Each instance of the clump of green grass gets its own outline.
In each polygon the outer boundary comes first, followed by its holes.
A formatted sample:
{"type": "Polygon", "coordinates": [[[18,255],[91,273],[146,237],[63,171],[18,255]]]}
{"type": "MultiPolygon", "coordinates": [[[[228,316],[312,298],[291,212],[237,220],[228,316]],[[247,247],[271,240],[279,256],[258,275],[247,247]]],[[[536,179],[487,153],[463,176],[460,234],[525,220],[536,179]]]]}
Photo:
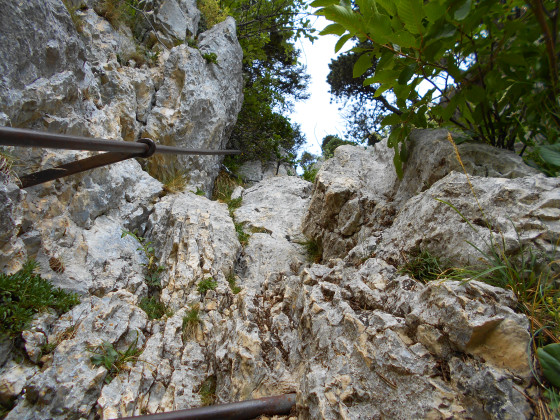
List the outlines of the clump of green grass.
{"type": "Polygon", "coordinates": [[[108,342],[104,342],[100,345],[89,349],[90,352],[94,354],[90,359],[95,366],[104,366],[108,372],[105,378],[105,383],[109,384],[118,373],[128,368],[127,363],[136,363],[142,350],[137,347],[138,335],[139,335],[137,331],[137,336],[133,343],[124,351],[120,351],[114,348],[112,344],[108,342]]]}
{"type": "Polygon", "coordinates": [[[191,308],[186,314],[183,318],[182,324],[183,340],[186,340],[196,335],[196,332],[201,322],[199,314],[200,312],[200,304],[196,304],[191,306],[191,308]]]}
{"type": "Polygon", "coordinates": [[[234,223],[235,228],[238,238],[238,239],[242,246],[243,246],[247,245],[250,237],[250,235],[246,233],[245,232],[243,228],[243,223],[234,223]]]}
{"type": "Polygon", "coordinates": [[[157,259],[155,253],[155,249],[152,245],[152,241],[147,241],[146,238],[140,236],[137,231],[131,232],[124,229],[122,231],[121,238],[128,236],[133,237],[138,243],[140,245],[137,249],[138,251],[142,251],[147,259],[148,263],[142,263],[146,270],[145,276],[145,280],[150,289],[154,289],[158,290],[161,289],[161,284],[160,275],[165,269],[165,267],[157,263],[157,259]]]}
{"type": "Polygon", "coordinates": [[[424,283],[427,283],[434,280],[437,280],[446,274],[450,275],[452,274],[441,261],[439,257],[433,255],[426,249],[414,249],[410,254],[405,263],[399,269],[399,274],[405,274],[415,279],[424,283]]]}
{"type": "Polygon", "coordinates": [[[70,15],[72,21],[78,33],[82,33],[83,31],[83,21],[81,17],[75,12],[81,8],[79,7],[75,7],[67,0],[63,0],[63,3],[70,15]]]}
{"type": "Polygon", "coordinates": [[[320,262],[322,258],[322,248],[318,242],[314,240],[309,239],[309,240],[299,243],[300,245],[304,246],[307,254],[307,258],[309,262],[316,263],[320,262]]]}
{"type": "Polygon", "coordinates": [[[167,308],[164,303],[161,302],[158,296],[151,296],[142,298],[138,306],[145,311],[149,319],[159,319],[166,315],[170,316],[171,312],[167,308]]]}
{"type": "Polygon", "coordinates": [[[201,385],[199,389],[199,394],[201,397],[202,406],[207,406],[215,404],[216,398],[217,379],[215,375],[211,375],[204,380],[201,385]]]}
{"type": "Polygon", "coordinates": [[[217,55],[214,53],[206,53],[202,54],[202,56],[206,61],[208,63],[217,64],[217,55]]]}
{"type": "Polygon", "coordinates": [[[53,286],[50,282],[35,273],[38,266],[36,262],[29,259],[19,271],[10,275],[0,273],[0,335],[14,338],[27,328],[32,319],[33,315],[48,308],[53,308],[60,314],[68,311],[80,302],[78,295],[53,286]]]}
{"type": "Polygon", "coordinates": [[[198,284],[197,289],[201,295],[205,295],[207,291],[211,290],[215,290],[217,286],[217,282],[214,281],[213,277],[208,277],[208,278],[201,280],[198,284]]]}
{"type": "Polygon", "coordinates": [[[241,288],[240,287],[236,285],[236,278],[234,273],[232,272],[230,272],[227,277],[227,280],[231,290],[232,290],[233,294],[238,294],[241,290],[241,288]]]}

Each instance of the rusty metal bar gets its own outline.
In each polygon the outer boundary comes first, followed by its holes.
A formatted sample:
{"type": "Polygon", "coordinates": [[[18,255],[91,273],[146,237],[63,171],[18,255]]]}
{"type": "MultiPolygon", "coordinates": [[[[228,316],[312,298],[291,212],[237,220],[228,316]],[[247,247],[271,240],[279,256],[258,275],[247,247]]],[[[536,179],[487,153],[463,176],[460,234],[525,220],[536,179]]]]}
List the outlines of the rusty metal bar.
{"type": "Polygon", "coordinates": [[[0,127],[0,145],[22,147],[34,147],[77,150],[100,151],[109,152],[98,155],[20,177],[22,188],[26,188],[56,179],[121,161],[136,157],[148,158],[155,153],[193,155],[224,155],[241,154],[239,150],[217,150],[187,149],[169,146],[157,145],[153,140],[144,138],[134,142],[128,142],[64,135],[30,130],[5,127],[0,127]]]}
{"type": "MultiPolygon", "coordinates": [[[[24,129],[19,129],[7,127],[0,127],[0,145],[6,146],[27,147],[35,147],[59,149],[117,152],[134,153],[142,154],[148,152],[150,146],[136,142],[130,142],[91,138],[50,133],[24,129]]],[[[156,145],[155,153],[168,154],[199,155],[225,155],[240,154],[240,150],[220,150],[188,149],[176,147],[160,145],[156,145]]]]}
{"type": "Polygon", "coordinates": [[[108,152],[88,158],[76,161],[56,167],[33,173],[20,177],[21,185],[22,188],[26,188],[56,179],[114,163],[134,157],[142,156],[141,154],[121,153],[108,152]]]}
{"type": "Polygon", "coordinates": [[[217,420],[221,419],[228,420],[246,420],[253,419],[261,415],[289,415],[296,402],[296,394],[285,394],[282,395],[238,402],[176,411],[142,416],[126,417],[121,420],[143,419],[150,420],[217,420]]]}

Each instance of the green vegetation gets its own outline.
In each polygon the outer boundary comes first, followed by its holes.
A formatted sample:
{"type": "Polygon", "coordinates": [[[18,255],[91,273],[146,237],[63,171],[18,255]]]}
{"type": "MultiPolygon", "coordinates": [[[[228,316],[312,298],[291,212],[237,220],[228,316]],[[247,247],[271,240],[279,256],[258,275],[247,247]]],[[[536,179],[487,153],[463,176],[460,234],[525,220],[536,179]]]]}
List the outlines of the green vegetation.
{"type": "Polygon", "coordinates": [[[389,0],[381,2],[359,1],[354,5],[336,0],[315,0],[312,6],[321,8],[315,13],[324,16],[333,23],[323,30],[322,34],[337,34],[340,38],[335,50],[340,50],[349,40],[357,39],[358,43],[352,51],[353,77],[366,76],[361,85],[375,90],[364,93],[388,112],[379,125],[391,128],[388,145],[395,149],[395,167],[398,175],[402,177],[402,164],[408,157],[406,139],[412,127],[451,126],[466,136],[499,147],[513,150],[516,143],[522,143],[522,153],[529,162],[551,176],[560,172],[560,135],[559,67],[558,16],[560,4],[551,0],[497,2],[437,0],[426,3],[419,0],[389,0]],[[417,86],[425,80],[432,87],[421,95],[417,86]]]}
{"type": "Polygon", "coordinates": [[[77,294],[67,292],[59,288],[55,288],[52,284],[34,272],[38,266],[36,262],[29,259],[20,270],[13,274],[0,274],[0,335],[14,338],[27,328],[32,319],[34,314],[52,307],[60,314],[68,311],[80,302],[77,294]]]}
{"type": "Polygon", "coordinates": [[[200,310],[200,304],[194,304],[186,314],[183,318],[182,323],[183,340],[187,340],[195,336],[198,328],[201,322],[199,314],[200,310]]]}
{"type": "Polygon", "coordinates": [[[310,23],[305,12],[307,5],[303,0],[235,0],[227,3],[227,12],[236,19],[238,38],[243,50],[243,69],[245,84],[243,105],[230,138],[231,147],[242,150],[243,155],[234,157],[239,162],[251,160],[292,162],[305,140],[298,125],[291,122],[288,116],[294,101],[307,98],[306,88],[308,81],[304,66],[299,62],[299,52],[295,45],[296,41],[302,36],[311,37],[310,23]]]}
{"type": "Polygon", "coordinates": [[[314,263],[320,263],[322,258],[322,247],[317,241],[309,239],[309,240],[300,243],[300,245],[303,245],[306,250],[308,261],[314,263]]]}
{"type": "Polygon", "coordinates": [[[248,243],[250,237],[251,236],[244,231],[243,223],[234,223],[235,228],[238,238],[238,239],[242,246],[246,246],[248,243]]]}
{"type": "Polygon", "coordinates": [[[214,53],[205,53],[201,56],[207,61],[205,62],[210,63],[217,64],[217,55],[214,53]]]}
{"type": "Polygon", "coordinates": [[[170,316],[173,314],[167,308],[164,303],[160,302],[159,296],[143,297],[138,305],[141,309],[145,311],[149,319],[160,319],[165,315],[170,316]]]}
{"type": "Polygon", "coordinates": [[[210,290],[214,290],[217,286],[217,282],[214,281],[213,277],[208,277],[208,278],[201,280],[198,284],[197,289],[202,296],[203,296],[207,293],[206,292],[210,290]]]}
{"type": "Polygon", "coordinates": [[[70,15],[72,21],[78,33],[82,33],[83,31],[83,23],[82,18],[75,12],[81,8],[79,7],[72,6],[71,2],[68,0],[63,0],[63,3],[70,15]]]}
{"type": "Polygon", "coordinates": [[[217,380],[216,376],[213,375],[208,377],[204,380],[200,386],[199,390],[199,394],[201,397],[202,406],[206,406],[213,405],[216,400],[216,394],[217,380]]]}
{"type": "Polygon", "coordinates": [[[236,285],[236,278],[234,273],[232,272],[230,272],[227,277],[227,280],[231,290],[232,290],[233,294],[238,294],[241,290],[241,288],[240,287],[236,285]]]}
{"type": "Polygon", "coordinates": [[[10,182],[14,182],[19,184],[19,179],[13,168],[16,160],[11,154],[7,152],[2,148],[0,148],[0,172],[5,178],[3,182],[7,183],[10,182]]]}
{"type": "Polygon", "coordinates": [[[90,359],[95,366],[104,366],[107,370],[107,374],[105,378],[105,383],[109,384],[118,373],[126,369],[129,362],[134,363],[138,360],[139,356],[142,352],[142,349],[137,348],[138,332],[136,338],[125,351],[120,351],[115,349],[112,344],[108,342],[104,342],[100,345],[89,349],[90,352],[94,354],[90,359]]]}
{"type": "Polygon", "coordinates": [[[128,236],[132,237],[141,245],[136,249],[143,252],[148,261],[147,263],[142,263],[146,270],[145,279],[148,286],[154,289],[161,289],[161,282],[160,278],[161,272],[165,270],[165,267],[157,264],[157,259],[155,255],[155,250],[151,245],[153,243],[138,235],[138,231],[132,232],[123,229],[122,232],[121,238],[128,236]]]}
{"type": "Polygon", "coordinates": [[[428,250],[424,249],[425,250],[415,249],[409,256],[405,264],[399,268],[399,273],[404,274],[424,283],[442,278],[451,274],[449,270],[444,267],[439,257],[432,255],[428,250]]]}
{"type": "Polygon", "coordinates": [[[197,187],[196,191],[190,191],[193,192],[195,195],[202,196],[204,197],[206,195],[204,191],[204,190],[201,189],[197,187]]]}
{"type": "Polygon", "coordinates": [[[199,31],[203,32],[211,28],[215,25],[225,20],[229,14],[229,10],[227,6],[221,7],[221,2],[219,3],[215,0],[197,0],[197,7],[201,13],[201,19],[199,23],[199,31]]]}

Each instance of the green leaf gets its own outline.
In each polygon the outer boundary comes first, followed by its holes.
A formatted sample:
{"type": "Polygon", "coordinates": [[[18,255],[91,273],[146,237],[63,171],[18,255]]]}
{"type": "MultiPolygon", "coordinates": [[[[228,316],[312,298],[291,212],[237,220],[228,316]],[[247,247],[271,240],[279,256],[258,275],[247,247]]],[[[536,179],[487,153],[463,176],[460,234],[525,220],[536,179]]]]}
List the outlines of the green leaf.
{"type": "Polygon", "coordinates": [[[337,0],[316,0],[311,3],[312,8],[313,7],[316,8],[329,6],[334,5],[339,3],[339,1],[337,0]]]}
{"type": "Polygon", "coordinates": [[[387,15],[378,14],[367,21],[365,30],[371,37],[375,43],[382,44],[386,44],[391,42],[391,36],[392,32],[391,25],[391,20],[387,15]]]}
{"type": "Polygon", "coordinates": [[[446,9],[445,7],[441,5],[436,1],[431,1],[424,5],[424,10],[429,21],[433,23],[445,15],[446,9]]]}
{"type": "Polygon", "coordinates": [[[375,92],[373,96],[374,98],[379,96],[386,91],[392,88],[392,84],[388,83],[387,84],[383,84],[378,87],[375,92]]]}
{"type": "Polygon", "coordinates": [[[376,0],[378,4],[379,5],[388,12],[389,15],[393,16],[397,14],[397,10],[396,8],[395,1],[393,0],[376,0]]]}
{"type": "Polygon", "coordinates": [[[356,13],[348,6],[346,7],[338,5],[334,5],[321,9],[322,13],[327,19],[340,24],[344,26],[345,29],[354,34],[365,32],[363,28],[363,23],[361,15],[356,13]]]}
{"type": "Polygon", "coordinates": [[[471,0],[465,0],[454,13],[454,19],[458,21],[461,21],[465,19],[469,14],[471,10],[471,6],[472,4],[471,0]]]}
{"type": "Polygon", "coordinates": [[[407,31],[400,31],[394,33],[392,38],[393,42],[400,46],[402,48],[413,48],[417,49],[420,45],[420,40],[409,32],[407,31]]]}
{"type": "Polygon", "coordinates": [[[477,85],[474,85],[469,87],[469,88],[465,90],[465,96],[467,100],[475,104],[481,103],[485,101],[486,97],[486,92],[482,87],[477,85]]]}
{"type": "Polygon", "coordinates": [[[406,85],[411,78],[415,73],[416,68],[416,64],[414,63],[405,67],[400,74],[398,78],[398,84],[402,85],[406,85]]]}
{"type": "Polygon", "coordinates": [[[446,23],[432,38],[434,40],[444,39],[449,38],[454,36],[456,32],[456,27],[450,24],[446,23]]]}
{"type": "Polygon", "coordinates": [[[327,26],[318,34],[321,35],[327,35],[332,34],[336,35],[341,36],[346,32],[346,30],[341,24],[335,23],[327,26]]]}
{"type": "Polygon", "coordinates": [[[544,161],[552,165],[560,167],[560,144],[555,144],[553,145],[547,145],[539,147],[538,150],[539,154],[544,161]]]}
{"type": "Polygon", "coordinates": [[[409,30],[413,34],[418,34],[422,33],[422,20],[425,16],[423,8],[423,0],[400,0],[397,4],[398,15],[403,22],[407,30],[409,30]]]}
{"type": "Polygon", "coordinates": [[[365,53],[367,54],[362,54],[358,59],[354,65],[353,70],[353,77],[356,78],[362,76],[368,69],[372,67],[372,63],[371,59],[372,57],[371,53],[365,53]]]}
{"type": "Polygon", "coordinates": [[[398,124],[402,122],[401,119],[400,115],[396,114],[393,113],[384,118],[381,122],[382,127],[386,126],[390,126],[398,124]]]}
{"type": "Polygon", "coordinates": [[[403,172],[402,163],[400,155],[400,152],[399,154],[396,148],[394,156],[393,161],[398,178],[401,179],[403,178],[403,172]]]}
{"type": "Polygon", "coordinates": [[[554,343],[537,349],[537,355],[540,363],[543,370],[543,374],[550,383],[556,387],[560,388],[560,344],[554,343]]]}
{"type": "Polygon", "coordinates": [[[346,42],[352,38],[352,36],[351,34],[347,34],[340,37],[335,46],[335,53],[338,53],[342,48],[346,42]]]}

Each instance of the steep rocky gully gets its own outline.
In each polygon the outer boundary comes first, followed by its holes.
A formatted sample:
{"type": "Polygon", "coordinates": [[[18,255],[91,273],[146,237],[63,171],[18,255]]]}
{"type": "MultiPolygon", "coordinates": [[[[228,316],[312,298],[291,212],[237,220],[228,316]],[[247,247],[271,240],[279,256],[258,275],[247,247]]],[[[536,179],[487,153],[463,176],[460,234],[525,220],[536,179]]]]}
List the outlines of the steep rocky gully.
{"type": "MultiPolygon", "coordinates": [[[[526,243],[548,252],[560,235],[560,180],[547,178],[523,164],[515,154],[465,142],[459,148],[472,189],[443,130],[414,132],[410,140],[410,155],[402,181],[393,172],[391,151],[383,142],[370,148],[343,146],[322,167],[313,185],[294,176],[269,177],[249,188],[235,191],[242,203],[231,215],[226,204],[208,199],[222,162],[215,156],[151,162],[152,166],[185,168],[189,180],[185,192],[165,194],[162,185],[133,160],[22,190],[5,176],[0,183],[0,264],[4,273],[17,271],[28,258],[36,259],[42,277],[81,296],[81,303],[64,315],[43,311],[15,343],[4,339],[0,353],[0,402],[11,409],[7,419],[80,419],[111,418],[183,409],[202,405],[201,387],[210,380],[215,383],[215,404],[286,393],[298,393],[294,417],[305,419],[533,418],[535,386],[529,367],[529,321],[514,310],[516,303],[512,292],[475,281],[418,282],[396,270],[414,249],[427,249],[459,267],[477,262],[479,255],[468,241],[484,250],[491,235],[498,235],[507,253],[526,243]],[[123,230],[135,231],[151,242],[162,269],[160,298],[168,310],[161,319],[149,319],[138,303],[151,292],[145,280],[146,256],[131,236],[122,237],[123,230]],[[91,363],[91,349],[105,342],[122,351],[133,346],[143,350],[139,358],[106,382],[107,368],[91,363]],[[309,263],[305,244],[308,238],[322,245],[322,262],[309,263]],[[183,317],[198,306],[200,321],[185,335],[183,317]],[[216,289],[203,292],[198,283],[211,277],[216,289]],[[250,236],[245,246],[239,242],[236,224],[250,236]],[[482,218],[473,190],[490,224],[475,222],[482,218]],[[52,268],[53,257],[63,268],[52,268]],[[453,204],[463,217],[443,201],[453,204]]],[[[100,1],[70,1],[72,15],[60,0],[2,1],[0,59],[0,125],[129,141],[144,137],[183,147],[224,148],[242,102],[241,52],[232,18],[197,36],[197,48],[182,42],[198,33],[199,13],[193,0],[152,0],[144,26],[117,29],[98,13],[100,1]],[[149,64],[140,65],[132,57],[139,39],[157,40],[160,51],[149,64]],[[217,54],[216,64],[203,59],[204,52],[217,54]]],[[[76,159],[88,153],[12,148],[22,173],[76,159]]]]}

